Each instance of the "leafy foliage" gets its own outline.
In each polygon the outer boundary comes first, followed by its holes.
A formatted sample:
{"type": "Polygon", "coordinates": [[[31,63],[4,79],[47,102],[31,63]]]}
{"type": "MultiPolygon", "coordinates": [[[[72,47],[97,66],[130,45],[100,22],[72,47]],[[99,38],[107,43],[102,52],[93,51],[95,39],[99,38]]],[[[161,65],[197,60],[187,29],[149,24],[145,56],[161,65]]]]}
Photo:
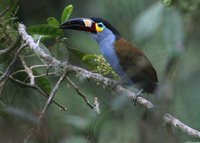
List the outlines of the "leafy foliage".
{"type": "Polygon", "coordinates": [[[163,0],[163,2],[166,6],[170,6],[173,0],[163,0]]]}
{"type": "Polygon", "coordinates": [[[39,77],[41,78],[37,78],[36,81],[37,82],[39,87],[42,88],[43,92],[44,90],[46,94],[47,92],[48,96],[51,92],[52,86],[51,88],[50,80],[49,82],[48,78],[44,77],[39,77]]]}
{"type": "Polygon", "coordinates": [[[68,20],[73,10],[73,6],[72,5],[68,5],[67,8],[66,6],[62,13],[61,19],[61,23],[62,23],[67,20],[68,20]]]}
{"type": "MultiPolygon", "coordinates": [[[[47,24],[43,24],[31,26],[28,28],[28,32],[32,34],[32,35],[36,34],[41,36],[41,38],[56,38],[64,35],[63,30],[59,29],[60,24],[58,20],[54,17],[48,17],[47,20],[47,24]]],[[[73,6],[71,5],[69,5],[63,10],[61,18],[61,22],[62,22],[68,19],[70,16],[73,10],[73,6]]]]}
{"type": "Polygon", "coordinates": [[[82,61],[88,65],[92,71],[100,74],[105,75],[103,76],[109,75],[113,76],[115,79],[119,79],[119,77],[113,70],[109,63],[106,62],[105,58],[101,55],[92,54],[88,54],[84,56],[83,55],[82,61]]]}
{"type": "Polygon", "coordinates": [[[58,29],[59,28],[51,25],[53,24],[44,24],[40,25],[35,25],[28,28],[28,32],[32,33],[30,34],[46,35],[55,37],[58,36],[62,36],[63,34],[62,30],[58,29]]]}
{"type": "Polygon", "coordinates": [[[54,27],[58,28],[60,24],[58,20],[54,17],[51,17],[47,18],[47,23],[52,26],[56,26],[54,27]]]}

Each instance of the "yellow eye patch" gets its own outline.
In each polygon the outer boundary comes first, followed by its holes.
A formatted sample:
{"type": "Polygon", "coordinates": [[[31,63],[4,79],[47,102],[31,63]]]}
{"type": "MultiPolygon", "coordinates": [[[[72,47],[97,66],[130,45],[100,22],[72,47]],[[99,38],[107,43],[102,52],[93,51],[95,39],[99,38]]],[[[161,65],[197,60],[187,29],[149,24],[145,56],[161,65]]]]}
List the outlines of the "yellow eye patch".
{"type": "Polygon", "coordinates": [[[105,27],[103,24],[104,23],[96,23],[95,25],[97,33],[98,32],[102,32],[105,27]]]}

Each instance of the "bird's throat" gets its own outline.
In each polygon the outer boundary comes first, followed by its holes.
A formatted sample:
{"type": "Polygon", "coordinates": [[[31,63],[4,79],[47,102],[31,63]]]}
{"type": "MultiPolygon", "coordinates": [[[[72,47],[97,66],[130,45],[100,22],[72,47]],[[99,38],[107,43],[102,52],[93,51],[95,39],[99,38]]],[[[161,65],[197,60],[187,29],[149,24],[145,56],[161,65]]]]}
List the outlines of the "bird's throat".
{"type": "Polygon", "coordinates": [[[114,45],[115,39],[114,35],[110,35],[101,39],[98,39],[100,40],[96,42],[98,42],[100,47],[100,51],[104,57],[107,61],[108,62],[112,65],[115,63],[113,62],[118,62],[117,56],[115,52],[114,45]]]}

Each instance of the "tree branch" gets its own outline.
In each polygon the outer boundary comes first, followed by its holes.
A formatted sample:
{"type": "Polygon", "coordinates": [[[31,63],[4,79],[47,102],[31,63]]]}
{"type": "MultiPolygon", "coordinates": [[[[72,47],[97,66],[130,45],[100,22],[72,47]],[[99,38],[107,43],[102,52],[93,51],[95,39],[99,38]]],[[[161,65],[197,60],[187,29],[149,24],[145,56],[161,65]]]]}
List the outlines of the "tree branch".
{"type": "Polygon", "coordinates": [[[126,89],[120,85],[116,85],[117,81],[104,77],[102,75],[95,73],[93,73],[91,72],[76,66],[73,66],[69,64],[67,64],[67,68],[68,72],[73,72],[78,75],[82,78],[91,79],[96,81],[102,84],[107,87],[114,88],[112,89],[121,95],[125,95],[132,99],[133,100],[135,100],[137,98],[136,102],[140,105],[146,108],[146,109],[150,109],[154,107],[154,106],[151,102],[147,100],[142,97],[139,97],[134,93],[127,89],[126,89]]]}
{"type": "Polygon", "coordinates": [[[76,90],[77,94],[81,96],[88,106],[92,109],[94,109],[94,107],[89,101],[87,98],[87,97],[80,89],[76,84],[72,81],[71,80],[67,75],[66,78],[69,84],[76,90]]]}
{"type": "MultiPolygon", "coordinates": [[[[10,80],[23,86],[35,89],[45,97],[48,99],[49,97],[50,96],[37,85],[37,83],[36,81],[34,85],[33,85],[29,83],[24,82],[17,79],[16,79],[12,76],[13,74],[9,76],[9,78],[10,80]]],[[[53,103],[57,105],[60,109],[61,111],[65,111],[67,108],[64,106],[60,104],[54,100],[52,100],[53,103]]],[[[36,75],[35,78],[41,77],[44,76],[44,75],[40,75],[40,76],[37,77],[36,75]]],[[[0,88],[0,94],[1,96],[1,92],[2,88],[0,88]]],[[[4,73],[0,71],[0,74],[2,74],[4,73]]],[[[4,86],[0,84],[0,87],[4,86]]],[[[4,82],[1,83],[4,84],[4,82]]],[[[52,73],[48,74],[49,75],[52,73]]],[[[24,71],[25,73],[25,70],[24,71]]],[[[46,76],[46,73],[45,75],[46,76]]]]}
{"type": "Polygon", "coordinates": [[[54,87],[51,93],[50,94],[50,95],[43,109],[40,114],[39,119],[41,120],[43,117],[48,108],[53,100],[53,99],[55,96],[57,91],[60,86],[66,75],[66,72],[64,72],[54,87]]]}
{"type": "Polygon", "coordinates": [[[173,117],[169,114],[165,114],[164,116],[164,120],[166,125],[170,125],[175,127],[179,129],[189,135],[199,140],[200,140],[200,132],[190,127],[179,120],[173,117]]]}
{"type": "Polygon", "coordinates": [[[148,109],[154,108],[153,107],[154,105],[149,101],[141,97],[137,97],[138,96],[134,93],[126,89],[120,85],[115,86],[113,85],[116,85],[116,81],[102,76],[102,75],[95,73],[93,73],[91,72],[76,66],[74,66],[68,63],[59,61],[53,57],[47,54],[40,48],[38,44],[34,42],[33,38],[29,35],[27,34],[25,25],[21,24],[19,24],[18,27],[19,34],[21,35],[23,40],[27,43],[32,50],[45,61],[49,64],[57,66],[61,66],[69,72],[72,72],[80,76],[81,78],[92,79],[98,82],[103,84],[105,86],[113,88],[115,91],[121,94],[126,95],[133,100],[134,100],[137,98],[136,103],[148,109]]]}
{"type": "MultiPolygon", "coordinates": [[[[44,97],[49,98],[49,95],[38,86],[36,81],[33,82],[36,84],[27,83],[24,81],[19,80],[14,78],[13,75],[18,73],[21,72],[27,72],[24,70],[20,70],[18,71],[17,71],[13,73],[10,75],[9,74],[9,79],[14,82],[19,84],[23,86],[35,89],[44,96],[44,97]]],[[[59,108],[60,106],[60,110],[65,111],[66,109],[66,107],[60,104],[54,100],[51,101],[58,106],[59,108]]],[[[37,78],[45,76],[48,76],[45,74],[40,74],[42,75],[35,76],[33,77],[37,78]]],[[[3,81],[1,85],[0,83],[0,94],[1,96],[2,85],[3,87],[5,80],[4,83],[3,81]]],[[[47,75],[52,75],[56,73],[50,73],[47,75]]],[[[38,65],[40,66],[36,66],[39,67],[43,67],[42,65],[38,65]]],[[[0,75],[1,73],[3,76],[3,72],[0,71],[0,75]]],[[[32,69],[31,66],[30,69],[32,69]]]]}
{"type": "Polygon", "coordinates": [[[30,84],[33,85],[35,84],[35,77],[33,73],[32,69],[27,66],[25,61],[23,57],[24,56],[19,56],[21,60],[21,61],[26,73],[28,74],[30,80],[30,84]]]}
{"type": "Polygon", "coordinates": [[[46,62],[49,64],[54,65],[59,65],[62,63],[51,56],[47,54],[40,48],[38,44],[34,42],[33,38],[29,35],[27,34],[25,25],[21,24],[19,24],[18,27],[18,31],[20,35],[21,35],[23,40],[28,44],[30,49],[31,49],[46,62]]]}
{"type": "MultiPolygon", "coordinates": [[[[23,24],[19,24],[18,29],[19,33],[22,37],[22,38],[28,45],[30,49],[31,49],[39,56],[45,61],[53,66],[61,66],[65,71],[65,73],[72,72],[78,75],[82,78],[89,79],[91,79],[100,83],[107,87],[113,88],[113,90],[123,95],[125,95],[134,100],[137,98],[136,103],[148,109],[152,109],[154,106],[151,102],[141,97],[137,97],[137,95],[129,90],[124,88],[120,85],[116,85],[116,81],[102,76],[102,75],[88,71],[79,67],[71,65],[71,64],[64,62],[59,61],[56,59],[47,54],[40,48],[38,44],[34,42],[33,38],[29,35],[27,34],[25,26],[23,24]]],[[[200,139],[200,135],[198,131],[193,129],[179,121],[179,120],[172,117],[167,114],[164,118],[165,122],[174,126],[180,129],[190,135],[198,139],[200,139]]],[[[62,75],[62,76],[52,92],[47,103],[46,104],[41,114],[42,115],[45,113],[50,104],[52,99],[55,95],[55,93],[57,90],[61,81],[66,77],[62,75]]]]}

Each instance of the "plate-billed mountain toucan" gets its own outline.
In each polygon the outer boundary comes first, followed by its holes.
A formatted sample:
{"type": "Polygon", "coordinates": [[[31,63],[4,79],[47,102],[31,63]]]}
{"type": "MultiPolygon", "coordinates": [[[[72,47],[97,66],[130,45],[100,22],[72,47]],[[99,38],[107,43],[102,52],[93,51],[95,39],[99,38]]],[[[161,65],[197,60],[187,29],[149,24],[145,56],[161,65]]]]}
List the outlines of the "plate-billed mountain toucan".
{"type": "Polygon", "coordinates": [[[153,93],[157,85],[158,80],[156,72],[152,64],[151,63],[141,50],[137,48],[121,37],[120,33],[110,24],[105,20],[101,18],[95,18],[97,17],[93,18],[75,18],[67,21],[62,24],[61,24],[60,28],[63,29],[68,29],[84,31],[90,32],[93,39],[95,39],[99,45],[100,49],[101,52],[107,61],[112,67],[114,70],[120,77],[125,83],[132,84],[136,85],[140,90],[142,90],[147,93],[153,93]]]}

